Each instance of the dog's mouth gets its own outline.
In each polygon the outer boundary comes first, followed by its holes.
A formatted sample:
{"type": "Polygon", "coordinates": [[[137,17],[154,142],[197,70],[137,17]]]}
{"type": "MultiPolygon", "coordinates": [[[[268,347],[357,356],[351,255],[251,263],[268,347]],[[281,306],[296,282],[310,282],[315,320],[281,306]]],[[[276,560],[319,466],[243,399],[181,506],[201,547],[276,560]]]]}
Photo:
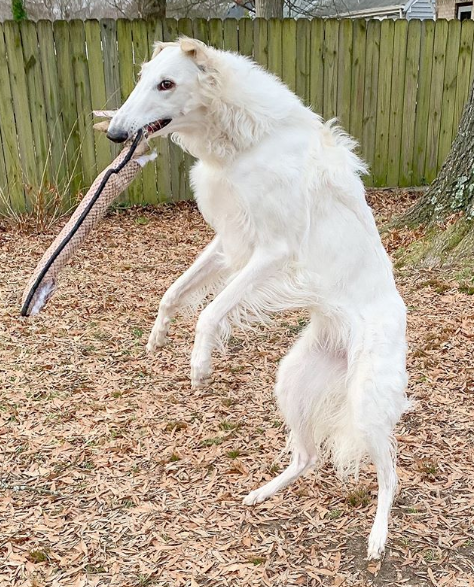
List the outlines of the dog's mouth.
{"type": "Polygon", "coordinates": [[[171,123],[172,119],[161,119],[153,122],[145,126],[144,128],[147,135],[151,135],[159,131],[165,127],[170,123],[171,123]]]}

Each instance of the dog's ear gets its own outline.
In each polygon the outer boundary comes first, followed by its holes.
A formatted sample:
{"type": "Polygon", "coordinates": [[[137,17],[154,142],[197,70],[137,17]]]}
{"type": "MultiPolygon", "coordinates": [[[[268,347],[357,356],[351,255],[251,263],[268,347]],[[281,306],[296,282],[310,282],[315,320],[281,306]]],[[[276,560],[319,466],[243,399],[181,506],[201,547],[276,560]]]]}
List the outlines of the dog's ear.
{"type": "Polygon", "coordinates": [[[188,56],[194,59],[200,65],[204,64],[207,59],[207,54],[208,46],[202,42],[198,40],[185,37],[181,37],[179,40],[180,47],[183,52],[188,56]]]}
{"type": "Polygon", "coordinates": [[[168,42],[158,41],[154,43],[153,48],[153,52],[151,58],[152,59],[156,57],[165,47],[170,46],[174,46],[178,45],[174,42],[168,42]]]}
{"type": "Polygon", "coordinates": [[[158,41],[154,43],[153,48],[153,52],[151,58],[153,59],[161,52],[164,47],[164,43],[159,41],[158,41]]]}

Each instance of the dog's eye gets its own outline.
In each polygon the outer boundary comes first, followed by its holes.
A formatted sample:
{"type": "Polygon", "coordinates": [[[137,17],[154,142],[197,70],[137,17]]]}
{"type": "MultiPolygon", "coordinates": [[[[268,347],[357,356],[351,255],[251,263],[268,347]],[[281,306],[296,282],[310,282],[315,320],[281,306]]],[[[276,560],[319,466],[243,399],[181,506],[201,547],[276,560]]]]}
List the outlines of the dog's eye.
{"type": "Polygon", "coordinates": [[[166,80],[162,80],[158,85],[158,90],[160,91],[164,91],[172,89],[175,85],[173,81],[169,80],[165,79],[166,80]]]}

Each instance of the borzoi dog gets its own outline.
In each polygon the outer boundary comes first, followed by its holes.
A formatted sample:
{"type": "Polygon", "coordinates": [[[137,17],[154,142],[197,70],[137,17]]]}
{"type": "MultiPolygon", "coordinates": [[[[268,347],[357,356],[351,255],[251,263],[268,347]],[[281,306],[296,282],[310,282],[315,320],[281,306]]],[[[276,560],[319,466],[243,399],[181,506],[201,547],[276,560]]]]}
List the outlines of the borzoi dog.
{"type": "Polygon", "coordinates": [[[405,307],[395,285],[390,261],[383,247],[359,177],[366,169],[354,152],[355,142],[331,122],[325,123],[299,100],[282,82],[245,57],[211,48],[196,40],[182,38],[174,43],[157,43],[151,60],[144,65],[138,84],[110,123],[108,137],[122,143],[143,127],[158,137],[172,132],[174,141],[198,159],[190,175],[200,211],[217,235],[187,271],[165,292],[146,348],[151,351],[164,345],[171,319],[179,309],[214,291],[215,297],[199,315],[191,359],[191,385],[202,386],[211,372],[211,353],[228,335],[232,324],[240,325],[265,318],[272,312],[304,307],[312,320],[279,366],[275,394],[290,431],[291,463],[283,473],[245,498],[245,505],[257,504],[286,486],[329,455],[340,474],[356,473],[362,459],[368,455],[376,467],[379,492],[375,521],[369,537],[368,557],[377,559],[384,550],[388,529],[388,519],[396,485],[394,427],[407,407],[405,357],[405,307]]]}

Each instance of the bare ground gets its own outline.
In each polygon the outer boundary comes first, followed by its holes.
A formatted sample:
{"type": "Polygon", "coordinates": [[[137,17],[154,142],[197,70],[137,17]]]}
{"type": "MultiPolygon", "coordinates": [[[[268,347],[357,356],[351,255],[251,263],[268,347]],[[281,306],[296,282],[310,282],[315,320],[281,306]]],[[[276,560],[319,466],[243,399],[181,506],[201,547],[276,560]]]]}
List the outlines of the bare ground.
{"type": "MultiPolygon", "coordinates": [[[[206,390],[192,391],[188,380],[193,321],[181,317],[172,325],[172,343],[155,356],[146,356],[144,345],[163,291],[187,266],[212,236],[191,204],[136,210],[111,214],[64,274],[59,291],[39,316],[28,320],[18,316],[20,294],[32,269],[58,228],[39,234],[4,228],[0,237],[0,586],[214,586],[409,586],[442,585],[455,587],[474,586],[474,459],[472,350],[474,343],[473,298],[459,284],[454,274],[398,269],[397,281],[409,309],[409,392],[415,407],[398,426],[400,491],[394,507],[386,557],[376,564],[365,561],[366,541],[375,510],[376,480],[372,467],[365,468],[358,483],[341,484],[329,466],[309,474],[266,503],[253,508],[243,507],[242,497],[286,466],[285,430],[271,393],[277,364],[307,320],[303,313],[278,316],[273,326],[250,334],[235,332],[226,356],[216,357],[213,381],[206,390]]],[[[379,190],[369,195],[381,223],[410,203],[417,194],[379,190]]],[[[396,229],[383,234],[390,252],[420,237],[420,233],[396,229]]]]}

